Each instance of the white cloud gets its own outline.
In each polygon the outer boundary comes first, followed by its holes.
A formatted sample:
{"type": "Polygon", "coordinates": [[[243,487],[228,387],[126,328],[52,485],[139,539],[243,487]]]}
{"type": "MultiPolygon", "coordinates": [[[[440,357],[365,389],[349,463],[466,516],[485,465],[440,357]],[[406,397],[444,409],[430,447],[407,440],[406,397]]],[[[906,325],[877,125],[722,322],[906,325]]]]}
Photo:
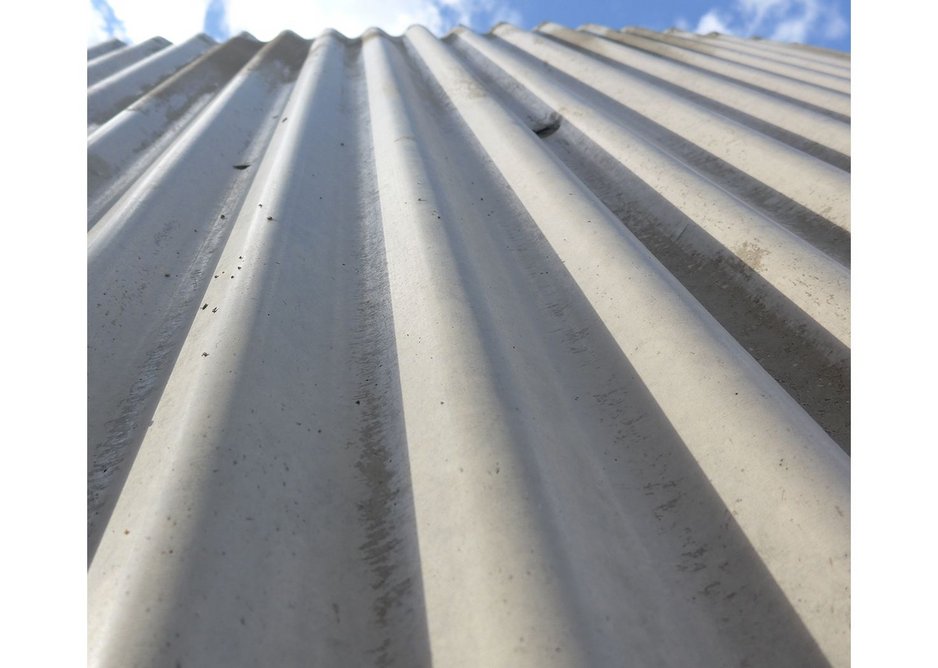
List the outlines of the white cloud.
{"type": "Polygon", "coordinates": [[[715,32],[726,34],[735,34],[735,30],[728,25],[723,14],[718,10],[712,9],[704,15],[700,19],[695,30],[696,33],[705,34],[715,32]]]}
{"type": "MultiPolygon", "coordinates": [[[[379,27],[392,34],[400,34],[413,23],[423,25],[439,36],[460,23],[478,30],[487,30],[498,22],[521,23],[522,17],[518,9],[498,0],[322,0],[318,2],[287,0],[214,0],[225,11],[220,21],[232,35],[245,30],[263,40],[271,39],[284,30],[292,30],[307,38],[314,37],[326,28],[333,28],[350,37],[358,36],[369,27],[379,27]]],[[[97,43],[115,36],[135,44],[158,35],[177,43],[203,31],[206,11],[212,0],[107,0],[115,18],[122,23],[126,31],[116,36],[114,22],[109,25],[106,16],[90,5],[88,44],[97,43]]]]}
{"type": "Polygon", "coordinates": [[[797,0],[738,0],[737,5],[741,10],[745,24],[743,32],[751,34],[769,21],[777,20],[791,9],[793,4],[797,4],[797,0]]]}
{"type": "Polygon", "coordinates": [[[466,25],[477,30],[487,31],[497,23],[504,22],[519,26],[523,21],[523,17],[520,11],[503,3],[494,2],[489,4],[494,5],[495,9],[491,14],[490,18],[486,17],[487,8],[480,10],[481,14],[477,20],[475,17],[466,25]]]}
{"type": "Polygon", "coordinates": [[[109,4],[104,0],[93,1],[87,0],[86,5],[86,15],[88,22],[88,46],[93,46],[114,38],[127,42],[128,37],[121,22],[114,16],[109,4]]]}
{"type": "MultiPolygon", "coordinates": [[[[522,20],[521,12],[505,3],[494,0],[438,0],[442,6],[454,11],[458,16],[456,23],[468,26],[478,30],[488,30],[500,21],[514,24],[520,24],[522,20]]],[[[441,29],[445,30],[454,26],[446,25],[441,29]]]]}
{"type": "Polygon", "coordinates": [[[105,17],[89,2],[87,5],[88,11],[87,10],[88,28],[87,43],[89,47],[102,43],[109,40],[112,37],[107,28],[107,22],[105,17]]]}
{"type": "Polygon", "coordinates": [[[837,12],[835,12],[827,17],[824,25],[822,34],[824,38],[834,40],[838,39],[848,34],[850,28],[849,23],[837,12]]]}
{"type": "Polygon", "coordinates": [[[285,29],[290,29],[308,38],[313,37],[326,28],[333,28],[350,37],[356,37],[370,27],[378,27],[392,34],[400,34],[411,25],[420,23],[439,36],[457,24],[465,24],[477,29],[487,29],[499,21],[519,23],[522,15],[516,10],[493,0],[334,0],[325,2],[296,4],[291,0],[269,0],[259,3],[254,0],[225,0],[227,20],[232,32],[247,30],[260,39],[269,40],[285,29]]]}
{"type": "Polygon", "coordinates": [[[805,42],[810,29],[811,23],[803,17],[799,17],[791,20],[783,21],[776,25],[773,31],[770,35],[770,39],[786,42],[805,42]]]}
{"type": "Polygon", "coordinates": [[[208,0],[161,0],[154,2],[146,0],[107,0],[117,19],[122,21],[129,39],[135,44],[156,36],[161,36],[176,44],[202,32],[208,0]]]}
{"type": "Polygon", "coordinates": [[[827,0],[736,0],[728,7],[713,7],[698,20],[695,32],[703,34],[716,32],[747,37],[760,36],[775,40],[793,42],[805,42],[814,37],[836,39],[848,34],[849,26],[834,2],[827,0]]]}

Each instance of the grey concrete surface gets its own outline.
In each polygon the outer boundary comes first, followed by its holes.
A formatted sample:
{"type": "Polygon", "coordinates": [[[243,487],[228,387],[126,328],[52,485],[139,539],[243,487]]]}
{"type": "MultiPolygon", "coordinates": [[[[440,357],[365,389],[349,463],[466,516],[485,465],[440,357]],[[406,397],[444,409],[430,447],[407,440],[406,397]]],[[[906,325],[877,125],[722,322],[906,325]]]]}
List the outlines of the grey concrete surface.
{"type": "MultiPolygon", "coordinates": [[[[823,97],[775,96],[725,72],[695,77],[670,41],[693,38],[566,29],[550,23],[528,33],[503,24],[486,36],[460,28],[441,40],[418,26],[395,38],[373,28],[354,40],[328,30],[310,41],[287,31],[265,45],[246,34],[178,60],[150,79],[143,59],[113,60],[107,81],[140,84],[89,137],[88,288],[89,449],[88,662],[90,666],[849,666],[850,594],[849,366],[850,362],[849,175],[832,153],[849,158],[849,87],[842,119],[819,110],[823,97]],[[716,104],[747,111],[744,118],[721,115],[716,104]],[[668,46],[652,59],[646,41],[668,46]],[[793,136],[825,150],[804,152],[793,136]]],[[[713,48],[849,82],[849,60],[775,44],[751,46],[721,39],[713,48]]]]}

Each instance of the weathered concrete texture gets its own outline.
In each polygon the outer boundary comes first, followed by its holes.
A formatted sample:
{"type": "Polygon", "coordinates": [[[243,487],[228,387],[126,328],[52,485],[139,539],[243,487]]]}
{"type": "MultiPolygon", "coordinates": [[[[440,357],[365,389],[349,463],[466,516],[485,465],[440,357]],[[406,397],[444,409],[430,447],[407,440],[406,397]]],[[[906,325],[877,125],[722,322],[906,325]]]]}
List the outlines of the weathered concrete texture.
{"type": "Polygon", "coordinates": [[[174,47],[157,39],[134,48],[109,43],[89,51],[89,109],[96,109],[89,141],[89,453],[89,666],[187,666],[849,666],[849,370],[850,366],[849,59],[827,52],[719,37],[543,24],[531,33],[503,24],[484,36],[459,28],[441,40],[418,26],[395,38],[373,29],[352,40],[330,30],[310,41],[287,31],[265,45],[246,33],[214,47],[200,36],[174,47]]]}
{"type": "Polygon", "coordinates": [[[155,37],[139,44],[114,50],[89,60],[88,67],[88,86],[91,87],[106,78],[145,59],[155,53],[170,46],[170,42],[160,37],[155,37]]]}
{"type": "Polygon", "coordinates": [[[88,125],[92,130],[128,106],[146,92],[203,54],[216,43],[206,35],[198,35],[181,44],[161,50],[129,67],[124,68],[112,75],[90,87],[88,91],[88,125]]]}
{"type": "Polygon", "coordinates": [[[87,50],[87,58],[89,62],[97,58],[126,46],[124,42],[115,38],[92,47],[87,50]]]}

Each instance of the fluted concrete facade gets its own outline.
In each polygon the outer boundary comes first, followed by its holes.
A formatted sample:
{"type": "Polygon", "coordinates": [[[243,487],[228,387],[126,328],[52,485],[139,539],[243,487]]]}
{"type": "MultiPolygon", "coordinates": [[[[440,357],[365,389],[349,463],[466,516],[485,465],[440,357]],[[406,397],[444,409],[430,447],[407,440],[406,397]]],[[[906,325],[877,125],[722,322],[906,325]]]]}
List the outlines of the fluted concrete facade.
{"type": "Polygon", "coordinates": [[[204,35],[174,46],[158,38],[133,47],[114,42],[89,51],[88,224],[89,665],[849,666],[850,64],[845,54],[727,37],[543,24],[531,32],[503,24],[484,35],[460,28],[440,39],[418,26],[395,38],[373,29],[353,40],[328,30],[310,41],[288,31],[265,44],[244,33],[218,45],[204,35]]]}

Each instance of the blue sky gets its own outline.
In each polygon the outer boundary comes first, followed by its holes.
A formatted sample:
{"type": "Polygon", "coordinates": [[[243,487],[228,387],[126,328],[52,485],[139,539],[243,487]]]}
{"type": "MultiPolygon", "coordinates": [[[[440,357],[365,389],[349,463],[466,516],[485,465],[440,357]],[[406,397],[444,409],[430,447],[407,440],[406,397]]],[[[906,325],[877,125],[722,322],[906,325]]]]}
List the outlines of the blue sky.
{"type": "Polygon", "coordinates": [[[663,0],[652,2],[613,0],[331,0],[297,2],[289,0],[89,0],[89,45],[114,37],[135,43],[158,34],[176,43],[202,31],[220,40],[245,29],[260,39],[269,40],[286,27],[308,38],[327,28],[335,28],[349,36],[356,36],[369,26],[378,26],[395,35],[416,22],[441,35],[461,23],[483,32],[501,20],[529,29],[546,19],[572,27],[590,22],[618,28],[631,24],[658,30],[674,27],[702,33],[715,32],[799,42],[850,51],[850,0],[663,0]]]}

